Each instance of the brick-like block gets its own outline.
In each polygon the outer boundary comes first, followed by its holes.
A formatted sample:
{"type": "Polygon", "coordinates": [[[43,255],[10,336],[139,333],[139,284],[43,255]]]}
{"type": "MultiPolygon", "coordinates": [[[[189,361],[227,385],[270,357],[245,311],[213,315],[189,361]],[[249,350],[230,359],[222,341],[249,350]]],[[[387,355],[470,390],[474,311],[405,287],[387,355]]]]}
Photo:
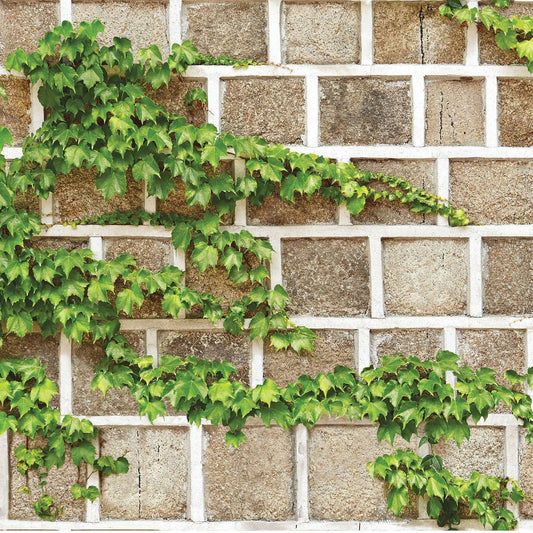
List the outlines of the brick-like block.
{"type": "MultiPolygon", "coordinates": [[[[526,442],[527,431],[520,429],[520,446],[518,460],[519,458],[519,478],[520,484],[524,491],[529,495],[533,493],[533,446],[526,442]]],[[[527,499],[520,503],[520,513],[521,517],[531,519],[533,516],[533,502],[531,499],[527,499]]]]}
{"type": "Polygon", "coordinates": [[[531,126],[533,119],[533,110],[530,104],[533,97],[533,81],[529,79],[498,79],[499,128],[500,136],[500,144],[504,146],[533,146],[533,130],[531,126]]]}
{"type": "Polygon", "coordinates": [[[324,3],[315,1],[303,3],[288,0],[282,4],[282,56],[285,63],[338,64],[347,63],[358,63],[360,59],[360,2],[347,2],[329,1],[324,3]]]}
{"type": "Polygon", "coordinates": [[[450,197],[456,204],[465,209],[469,218],[480,224],[533,224],[533,213],[531,209],[533,202],[533,161],[527,160],[490,160],[452,160],[450,164],[450,197]]]}
{"type": "Polygon", "coordinates": [[[105,26],[105,33],[98,38],[101,45],[109,46],[113,44],[113,37],[127,37],[132,43],[132,51],[136,59],[138,50],[156,44],[159,48],[164,59],[168,56],[170,49],[168,30],[168,0],[152,0],[148,2],[132,0],[73,0],[72,9],[73,24],[77,24],[82,21],[91,21],[98,18],[105,26]]]}
{"type": "Polygon", "coordinates": [[[305,93],[303,79],[299,78],[239,78],[222,80],[223,96],[221,120],[222,130],[243,136],[260,136],[272,143],[301,144],[305,133],[305,93]]]}
{"type": "Polygon", "coordinates": [[[100,434],[100,455],[122,456],[126,451],[125,456],[131,465],[127,474],[101,477],[101,496],[100,501],[102,518],[127,520],[150,519],[154,520],[171,519],[185,519],[187,510],[187,490],[189,474],[189,437],[187,428],[147,428],[118,427],[103,429],[100,434]]]}
{"type": "MultiPolygon", "coordinates": [[[[100,346],[90,343],[72,344],[72,395],[73,413],[78,416],[125,415],[138,415],[138,404],[128,389],[109,389],[104,398],[100,390],[92,390],[91,382],[95,375],[95,368],[105,354],[100,346]]],[[[121,331],[121,334],[128,338],[131,347],[141,355],[146,355],[144,333],[121,331]]]]}
{"type": "Polygon", "coordinates": [[[276,352],[274,348],[270,346],[269,337],[265,340],[264,357],[264,377],[271,379],[281,386],[285,386],[297,380],[300,375],[307,374],[314,378],[321,372],[332,372],[336,366],[340,365],[352,368],[357,367],[357,332],[338,330],[316,330],[317,338],[313,352],[300,355],[291,350],[283,350],[276,352]]]}
{"type": "Polygon", "coordinates": [[[49,250],[56,251],[62,248],[70,252],[76,250],[80,250],[89,247],[89,242],[87,238],[78,239],[46,237],[36,237],[30,241],[31,247],[40,250],[49,250]]]}
{"type": "MultiPolygon", "coordinates": [[[[40,482],[35,472],[31,472],[24,477],[17,470],[17,463],[13,451],[20,445],[24,445],[28,448],[45,447],[47,443],[45,439],[38,437],[34,440],[30,439],[19,433],[14,434],[9,431],[9,468],[10,472],[9,479],[10,492],[9,503],[9,518],[17,520],[38,520],[32,505],[41,496],[41,490],[38,486],[40,482]],[[30,489],[30,496],[21,491],[24,486],[30,489]]],[[[85,517],[85,502],[80,500],[74,500],[70,490],[72,485],[78,483],[85,487],[86,479],[86,470],[84,466],[78,468],[71,462],[68,446],[66,446],[66,462],[60,469],[52,468],[46,480],[48,484],[44,487],[44,491],[54,498],[56,507],[62,507],[63,513],[58,520],[82,521],[85,517]]]]}
{"type": "Polygon", "coordinates": [[[249,59],[260,62],[268,60],[267,32],[267,4],[266,0],[233,1],[223,0],[215,2],[206,1],[194,2],[186,0],[183,5],[182,20],[182,33],[184,37],[191,40],[197,47],[201,53],[214,56],[224,56],[239,59],[249,59]]]}
{"type": "Polygon", "coordinates": [[[88,217],[92,217],[118,210],[123,211],[140,209],[144,207],[144,183],[135,183],[130,174],[127,178],[127,188],[123,197],[116,195],[106,202],[101,192],[96,187],[95,181],[97,172],[94,166],[91,170],[83,169],[75,169],[67,176],[61,174],[57,176],[55,190],[53,198],[54,206],[54,218],[56,222],[68,222],[88,217]]]}
{"type": "Polygon", "coordinates": [[[159,271],[164,267],[172,264],[172,245],[169,240],[155,239],[104,239],[104,256],[105,260],[112,260],[124,254],[130,254],[135,258],[138,268],[145,268],[154,272],[159,271]]]}
{"type": "Polygon", "coordinates": [[[227,446],[225,440],[226,427],[204,427],[204,455],[203,459],[204,473],[206,514],[208,520],[285,520],[294,519],[295,508],[293,479],[294,477],[292,434],[279,428],[245,427],[246,442],[238,450],[227,446]]]}
{"type": "Polygon", "coordinates": [[[465,55],[465,30],[455,21],[451,21],[441,16],[438,11],[439,3],[433,2],[428,3],[410,2],[385,2],[379,1],[373,4],[374,14],[374,62],[379,64],[400,63],[420,63],[424,64],[445,63],[462,63],[465,55]]]}
{"type": "MultiPolygon", "coordinates": [[[[369,520],[394,519],[394,515],[386,510],[386,485],[378,480],[373,481],[365,468],[367,464],[386,452],[391,454],[396,447],[407,448],[408,444],[398,438],[394,448],[384,442],[378,444],[376,428],[366,426],[343,426],[339,425],[323,426],[318,425],[309,432],[309,496],[310,516],[312,520],[369,520]]],[[[416,501],[413,497],[411,501],[412,505],[403,517],[408,518],[416,517],[416,501]]]]}
{"type": "Polygon", "coordinates": [[[7,0],[0,3],[0,19],[2,23],[0,27],[0,62],[4,63],[8,54],[21,47],[26,53],[36,50],[39,39],[44,37],[46,32],[52,30],[55,25],[59,23],[58,0],[35,0],[13,1],[7,0]]]}
{"type": "Polygon", "coordinates": [[[426,80],[426,145],[483,145],[485,138],[485,115],[483,91],[484,81],[469,78],[456,80],[426,80]]]}
{"type": "Polygon", "coordinates": [[[415,315],[434,315],[463,314],[466,309],[466,302],[468,275],[468,244],[466,240],[458,239],[447,239],[443,240],[425,239],[410,240],[406,239],[383,239],[383,272],[385,309],[388,314],[415,315]]]}
{"type": "MultiPolygon", "coordinates": [[[[29,134],[30,118],[30,84],[28,80],[9,76],[0,76],[0,83],[4,88],[7,94],[7,101],[0,98],[0,126],[6,127],[12,132],[14,146],[21,145],[23,141],[29,134]]],[[[0,5],[1,10],[3,5],[0,5]]]]}
{"type": "MultiPolygon", "coordinates": [[[[385,174],[391,176],[397,176],[407,180],[415,187],[424,189],[432,193],[437,194],[437,181],[435,161],[427,160],[388,160],[354,159],[353,163],[359,170],[385,174]]],[[[375,202],[367,202],[364,209],[359,215],[351,217],[352,223],[357,224],[435,224],[437,216],[430,214],[411,213],[407,204],[380,199],[375,202]]],[[[369,185],[379,191],[388,189],[387,185],[373,180],[369,185]]]]}
{"type": "Polygon", "coordinates": [[[406,144],[411,142],[412,131],[410,82],[406,80],[393,80],[377,78],[320,79],[320,96],[321,142],[325,144],[357,144],[361,145],[384,144],[406,144]]]}
{"type": "Polygon", "coordinates": [[[423,360],[435,359],[436,353],[443,349],[443,334],[442,330],[436,329],[389,329],[387,330],[372,330],[370,338],[370,355],[372,364],[378,364],[384,356],[401,354],[405,356],[416,356],[423,360]]]}
{"type": "Polygon", "coordinates": [[[282,244],[282,270],[283,282],[291,298],[288,308],[290,313],[300,315],[329,316],[366,316],[369,311],[369,258],[367,241],[363,239],[349,239],[328,238],[324,239],[283,239],[282,244]]]}
{"type": "Polygon", "coordinates": [[[533,312],[533,239],[512,238],[506,239],[493,239],[483,240],[483,313],[493,314],[516,315],[529,314],[533,312]]]}
{"type": "Polygon", "coordinates": [[[203,359],[215,359],[228,361],[236,368],[238,379],[248,383],[249,375],[251,346],[248,336],[237,337],[223,331],[160,331],[159,338],[159,355],[174,355],[182,357],[191,355],[203,359]]]}

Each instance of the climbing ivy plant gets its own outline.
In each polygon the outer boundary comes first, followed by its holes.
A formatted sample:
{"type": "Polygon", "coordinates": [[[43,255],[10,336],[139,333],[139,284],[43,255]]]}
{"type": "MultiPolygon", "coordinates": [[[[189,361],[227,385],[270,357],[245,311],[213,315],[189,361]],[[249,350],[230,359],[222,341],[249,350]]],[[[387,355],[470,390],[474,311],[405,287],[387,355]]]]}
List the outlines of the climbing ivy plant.
{"type": "MultiPolygon", "coordinates": [[[[267,339],[276,350],[312,351],[314,338],[312,330],[292,323],[285,309],[289,298],[284,287],[268,285],[271,244],[245,230],[231,232],[222,228],[222,220],[242,199],[258,206],[278,189],[283,202],[317,193],[358,216],[368,202],[381,200],[406,204],[413,212],[445,215],[454,227],[469,224],[464,211],[400,178],[357,170],[352,164],[339,163],[311,154],[300,154],[257,138],[220,133],[209,123],[196,127],[147,97],[147,87],[156,90],[194,64],[226,64],[244,67],[252,62],[203,56],[189,41],[174,45],[166,60],[155,45],[140,50],[136,62],[128,38],[114,38],[112,46],[100,46],[96,39],[104,27],[99,21],[80,23],[76,31],[68,21],[46,34],[32,54],[17,49],[6,61],[6,69],[21,72],[34,84],[39,84],[38,98],[46,111],[43,125],[23,142],[22,156],[7,164],[0,155],[0,316],[3,335],[23,337],[38,328],[44,338],[61,332],[73,341],[98,343],[104,354],[96,367],[92,387],[105,394],[110,388],[127,388],[150,421],[166,414],[167,405],[186,414],[191,424],[205,420],[228,427],[226,442],[237,447],[245,440],[243,429],[249,416],[288,429],[300,423],[311,428],[324,414],[356,420],[367,418],[378,427],[377,438],[393,444],[399,439],[433,445],[443,438],[459,444],[470,435],[469,420],[478,423],[502,403],[522,422],[529,441],[532,437],[533,415],[530,397],[522,392],[524,385],[533,386],[533,370],[524,375],[506,372],[507,387],[496,380],[494,370],[461,367],[455,354],[441,351],[433,363],[413,357],[387,356],[378,368],[366,368],[359,377],[353,369],[342,367],[315,377],[305,376],[283,388],[268,380],[252,388],[237,380],[235,367],[226,362],[162,355],[155,367],[153,356],[141,357],[120,333],[119,317],[129,317],[147,298],[157,294],[168,317],[178,318],[179,312],[199,305],[204,319],[223,322],[224,330],[239,336],[247,328],[251,339],[267,339]],[[170,229],[174,247],[188,252],[199,273],[220,266],[235,284],[249,284],[251,290],[238,301],[227,301],[183,286],[184,272],[170,265],[155,273],[138,267],[130,254],[108,261],[97,260],[89,250],[40,250],[31,245],[43,229],[38,215],[16,207],[17,196],[28,191],[45,200],[54,190],[57,177],[78,169],[95,169],[95,185],[106,200],[126,193],[128,179],[145,184],[149,194],[164,201],[179,181],[184,184],[188,207],[201,206],[201,216],[134,211],[114,212],[72,222],[76,224],[154,224],[170,229]],[[246,175],[237,177],[217,171],[222,158],[244,158],[246,175]],[[455,376],[455,386],[446,381],[447,372],[455,376]]],[[[1,358],[0,363],[0,434],[10,430],[35,440],[32,446],[20,445],[14,452],[21,475],[33,470],[41,481],[33,506],[40,518],[54,520],[62,511],[45,489],[49,469],[62,467],[68,455],[76,466],[88,465],[103,476],[128,471],[126,457],[97,456],[93,442],[99,432],[88,420],[60,414],[49,402],[59,393],[39,359],[1,358]]],[[[519,502],[526,496],[515,481],[476,473],[466,480],[453,476],[433,453],[423,458],[408,450],[398,450],[367,465],[371,476],[385,480],[389,487],[388,507],[397,514],[409,505],[409,492],[428,498],[428,514],[442,525],[457,525],[461,503],[493,529],[509,529],[517,524],[513,514],[502,506],[507,501],[519,502]]],[[[72,486],[73,498],[95,500],[99,495],[97,487],[72,486]]],[[[186,106],[205,107],[206,98],[202,90],[187,93],[186,106]]],[[[443,13],[463,20],[462,9],[450,2],[443,13]]],[[[8,130],[0,127],[0,149],[13,140],[8,130]]],[[[470,9],[472,22],[482,16],[470,9]]]]}

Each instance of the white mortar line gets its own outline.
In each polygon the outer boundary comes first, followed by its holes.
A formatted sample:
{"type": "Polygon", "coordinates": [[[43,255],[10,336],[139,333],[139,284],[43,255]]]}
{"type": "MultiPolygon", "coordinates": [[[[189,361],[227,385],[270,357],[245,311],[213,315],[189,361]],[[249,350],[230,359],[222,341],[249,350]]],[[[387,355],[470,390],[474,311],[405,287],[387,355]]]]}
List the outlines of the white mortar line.
{"type": "Polygon", "coordinates": [[[360,61],[361,65],[372,65],[373,61],[373,15],[372,0],[362,0],[360,6],[361,14],[360,19],[361,31],[360,35],[361,49],[361,54],[360,61]]]}
{"type": "Polygon", "coordinates": [[[10,472],[9,465],[9,452],[8,433],[6,432],[0,436],[0,520],[7,520],[9,515],[9,496],[10,492],[9,487],[10,472]]]}
{"type": "MultiPolygon", "coordinates": [[[[148,182],[144,181],[144,209],[149,213],[155,213],[157,210],[157,198],[154,196],[149,196],[148,193],[147,187],[147,183],[148,182]]],[[[150,221],[146,221],[143,225],[150,225],[150,221]]]]}
{"type": "Polygon", "coordinates": [[[158,340],[158,333],[157,329],[153,328],[148,328],[146,331],[146,352],[148,356],[152,355],[154,360],[153,365],[155,367],[159,366],[159,361],[158,340]]]}
{"type": "MultiPolygon", "coordinates": [[[[172,251],[173,257],[172,261],[174,266],[175,266],[185,273],[186,269],[186,262],[185,251],[181,248],[176,249],[172,245],[172,251]]],[[[183,320],[186,316],[186,310],[181,308],[178,312],[178,318],[183,320]]],[[[184,274],[180,286],[185,286],[186,279],[184,274]]]]}
{"type": "Polygon", "coordinates": [[[221,101],[221,85],[219,76],[215,75],[208,75],[207,80],[208,118],[208,122],[214,125],[220,131],[220,121],[221,111],[220,107],[221,101]]]}
{"type": "Polygon", "coordinates": [[[486,143],[487,147],[497,147],[499,143],[498,140],[498,94],[497,77],[493,75],[488,75],[485,80],[485,129],[486,143]]]}
{"type": "Polygon", "coordinates": [[[41,223],[44,225],[50,225],[54,223],[54,218],[53,213],[54,209],[53,194],[49,192],[48,198],[44,199],[45,198],[39,198],[40,211],[41,215],[41,223]]]}
{"type": "MultiPolygon", "coordinates": [[[[449,184],[449,159],[445,158],[437,158],[437,195],[444,199],[448,199],[450,195],[449,184]]],[[[438,215],[437,220],[437,225],[442,226],[449,226],[449,222],[448,217],[438,215]]]]}
{"type": "MultiPolygon", "coordinates": [[[[475,66],[479,65],[479,55],[478,32],[478,25],[474,23],[475,24],[469,24],[466,33],[466,44],[465,65],[470,66],[475,66]]],[[[478,0],[468,1],[468,8],[478,7],[478,0]]]]}
{"type": "Polygon", "coordinates": [[[182,43],[181,25],[182,0],[169,0],[168,9],[168,26],[169,40],[171,45],[174,43],[182,43]]]}
{"type": "Polygon", "coordinates": [[[96,260],[104,260],[104,248],[103,241],[102,237],[96,236],[91,236],[89,239],[89,248],[93,253],[93,258],[96,260]]]}
{"type": "Polygon", "coordinates": [[[268,0],[268,58],[270,63],[277,64],[281,64],[281,0],[268,0]]]}
{"type": "Polygon", "coordinates": [[[205,506],[204,491],[203,468],[202,460],[203,440],[203,431],[202,426],[199,427],[194,424],[190,426],[190,497],[189,518],[194,522],[205,522],[205,506]]]}
{"type": "Polygon", "coordinates": [[[369,239],[370,271],[371,318],[382,318],[385,316],[384,311],[383,277],[382,252],[382,245],[380,237],[371,236],[369,239]]]}
{"type": "Polygon", "coordinates": [[[250,382],[251,388],[262,384],[264,379],[263,370],[264,345],[263,340],[259,338],[255,338],[251,344],[251,354],[250,377],[250,382]]]}
{"type": "Polygon", "coordinates": [[[413,112],[412,135],[413,145],[416,147],[423,147],[425,143],[425,85],[424,76],[420,74],[413,74],[412,79],[412,108],[413,112]]]}
{"type": "Polygon", "coordinates": [[[272,259],[270,263],[270,274],[271,286],[274,287],[278,284],[282,285],[283,281],[282,272],[282,248],[281,239],[275,234],[268,239],[273,249],[272,254],[272,259]]]}
{"type": "Polygon", "coordinates": [[[59,12],[60,16],[60,22],[65,21],[71,21],[72,23],[72,1],[70,0],[60,0],[59,12]]]}
{"type": "Polygon", "coordinates": [[[319,80],[317,75],[309,75],[305,77],[306,108],[306,145],[310,147],[316,147],[319,145],[320,133],[320,129],[319,106],[320,102],[319,93],[319,80]]]}
{"type": "MultiPolygon", "coordinates": [[[[457,333],[456,328],[452,327],[445,327],[443,333],[443,350],[450,351],[457,354],[457,333]]],[[[446,379],[447,383],[455,387],[456,382],[456,378],[454,374],[450,371],[446,371],[446,379]]]]}
{"type": "Polygon", "coordinates": [[[480,236],[472,236],[469,240],[469,289],[467,311],[469,316],[476,317],[481,317],[483,313],[482,264],[481,256],[482,250],[482,240],[480,236]]]}
{"type": "Polygon", "coordinates": [[[60,397],[60,411],[61,415],[72,414],[72,364],[71,341],[61,332],[59,348],[59,379],[60,383],[59,387],[60,397]]]}
{"type": "Polygon", "coordinates": [[[295,429],[296,478],[296,484],[297,520],[300,522],[309,522],[308,470],[308,429],[300,423],[295,429]]]}
{"type": "MultiPolygon", "coordinates": [[[[247,222],[247,201],[244,199],[236,202],[235,215],[235,226],[246,226],[247,222]]],[[[233,163],[233,174],[234,178],[246,176],[246,161],[241,158],[236,158],[233,163]]]]}
{"type": "Polygon", "coordinates": [[[37,83],[31,86],[30,95],[30,121],[31,119],[30,128],[30,133],[36,133],[37,129],[40,128],[44,120],[44,109],[40,102],[39,103],[38,94],[39,89],[42,84],[39,80],[37,83]]]}
{"type": "Polygon", "coordinates": [[[358,370],[360,375],[364,368],[368,367],[377,362],[371,361],[370,336],[370,328],[358,328],[358,370]]]}
{"type": "MultiPolygon", "coordinates": [[[[94,502],[86,501],[86,522],[93,523],[100,522],[100,498],[97,498],[94,502]]],[[[87,473],[88,477],[86,487],[94,486],[100,490],[100,483],[99,472],[93,470],[91,466],[87,464],[87,473]]],[[[98,438],[92,441],[92,442],[95,447],[96,457],[100,457],[100,447],[98,438]]]]}

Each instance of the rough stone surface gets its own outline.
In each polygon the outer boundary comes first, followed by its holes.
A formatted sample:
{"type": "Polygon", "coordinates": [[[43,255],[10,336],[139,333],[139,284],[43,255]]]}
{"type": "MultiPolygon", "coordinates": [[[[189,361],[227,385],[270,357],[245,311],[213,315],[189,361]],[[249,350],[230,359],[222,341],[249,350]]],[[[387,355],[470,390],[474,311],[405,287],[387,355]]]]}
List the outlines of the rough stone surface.
{"type": "MultiPolygon", "coordinates": [[[[409,181],[414,187],[421,188],[433,193],[437,193],[436,161],[424,160],[387,160],[355,159],[351,161],[359,170],[401,177],[409,181]]],[[[437,216],[429,214],[412,213],[406,204],[379,199],[375,202],[368,202],[363,210],[359,215],[351,217],[352,223],[357,224],[435,224],[437,216]]],[[[374,180],[369,185],[379,191],[387,187],[386,185],[374,180]]]]}
{"type": "Polygon", "coordinates": [[[490,314],[497,314],[514,315],[531,314],[533,310],[533,240],[517,238],[499,239],[485,239],[483,249],[483,287],[484,291],[483,304],[483,312],[490,314]]]}
{"type": "Polygon", "coordinates": [[[155,44],[159,47],[163,58],[167,57],[170,51],[167,16],[167,7],[168,1],[151,0],[147,2],[135,1],[97,0],[73,0],[72,9],[73,23],[77,24],[82,21],[91,21],[98,18],[105,26],[105,33],[99,37],[99,42],[103,45],[109,46],[113,44],[113,37],[128,37],[132,43],[132,51],[136,59],[138,49],[155,44]]]}
{"type": "Polygon", "coordinates": [[[154,272],[160,271],[165,266],[172,265],[172,246],[169,240],[155,239],[104,239],[104,259],[109,261],[115,259],[121,255],[126,254],[130,254],[135,258],[138,268],[145,268],[154,272]]]}
{"type": "Polygon", "coordinates": [[[59,24],[59,9],[57,0],[36,0],[14,1],[4,0],[0,5],[0,62],[4,63],[8,54],[21,47],[26,53],[36,50],[38,41],[48,31],[52,30],[55,25],[59,24]]]}
{"type": "Polygon", "coordinates": [[[500,144],[504,146],[533,146],[533,133],[531,125],[533,121],[533,109],[530,104],[533,97],[533,81],[529,79],[498,79],[498,91],[500,144]]]}
{"type": "Polygon", "coordinates": [[[463,314],[466,309],[466,302],[468,275],[468,244],[466,240],[456,239],[435,240],[431,239],[383,239],[384,296],[386,313],[390,314],[413,315],[432,315],[463,314]]]}
{"type": "Polygon", "coordinates": [[[31,247],[40,250],[44,250],[48,249],[56,252],[58,249],[63,248],[70,252],[71,251],[88,248],[89,242],[87,238],[79,239],[62,238],[44,237],[38,237],[30,240],[31,247]]]}
{"type": "MultiPolygon", "coordinates": [[[[526,442],[527,431],[520,429],[519,467],[519,477],[520,485],[527,494],[533,494],[533,446],[532,446],[526,442]]],[[[533,501],[527,499],[520,503],[520,514],[522,518],[527,518],[531,519],[533,516],[533,501]]]]}
{"type": "Polygon", "coordinates": [[[124,197],[116,195],[106,203],[101,192],[95,186],[96,168],[90,170],[82,169],[73,170],[68,176],[62,175],[57,175],[55,191],[53,196],[54,208],[54,218],[56,222],[68,222],[88,217],[92,217],[118,210],[122,211],[139,209],[144,207],[144,183],[135,183],[131,176],[127,177],[127,188],[124,197]]]}
{"type": "MultiPolygon", "coordinates": [[[[30,85],[28,80],[9,76],[0,76],[0,83],[6,91],[7,95],[7,101],[0,98],[0,126],[4,126],[8,128],[12,134],[13,138],[13,145],[20,146],[29,133],[30,119],[30,85]]],[[[3,4],[0,4],[0,10],[3,9],[3,4]]],[[[4,24],[2,20],[0,27],[4,24]]]]}
{"type": "Polygon", "coordinates": [[[239,450],[227,446],[225,440],[226,429],[221,427],[204,427],[204,475],[206,512],[208,520],[287,520],[294,519],[295,510],[294,495],[294,484],[293,447],[291,434],[279,428],[249,427],[245,428],[246,442],[239,450]]]}
{"type": "Polygon", "coordinates": [[[187,428],[146,428],[119,427],[103,429],[100,436],[101,455],[119,456],[127,452],[125,456],[130,463],[129,472],[118,476],[101,476],[101,514],[104,519],[136,520],[141,519],[185,519],[187,504],[189,441],[187,428]]]}
{"type": "Polygon", "coordinates": [[[411,142],[412,130],[410,84],[409,80],[390,80],[379,78],[336,78],[320,80],[320,96],[321,142],[325,144],[357,144],[361,145],[384,144],[406,144],[411,142]]]}
{"type": "MultiPolygon", "coordinates": [[[[127,389],[109,389],[104,398],[100,390],[92,390],[91,382],[95,374],[95,367],[103,357],[104,353],[100,346],[89,343],[73,343],[72,352],[72,391],[73,397],[72,401],[74,414],[84,416],[119,415],[138,415],[138,404],[131,394],[127,389]]],[[[145,341],[143,333],[125,331],[120,333],[127,337],[132,347],[142,355],[145,355],[145,341]]]]}
{"type": "Polygon", "coordinates": [[[15,209],[19,210],[23,210],[34,213],[38,215],[40,214],[40,210],[39,199],[36,195],[32,187],[29,187],[25,193],[20,192],[20,191],[16,193],[14,204],[15,209]]]}
{"type": "Polygon", "coordinates": [[[201,53],[216,56],[222,55],[238,59],[251,59],[259,62],[268,60],[267,37],[267,2],[263,0],[249,0],[223,1],[184,2],[182,18],[182,32],[184,37],[193,41],[201,53]]]}
{"type": "Polygon", "coordinates": [[[465,209],[468,217],[479,224],[533,224],[533,213],[531,209],[533,202],[533,162],[528,160],[490,160],[452,160],[450,164],[450,198],[458,205],[465,209]]]}
{"type": "Polygon", "coordinates": [[[301,144],[305,133],[305,112],[304,83],[302,78],[270,78],[266,79],[250,78],[237,78],[222,81],[223,97],[221,120],[222,130],[230,132],[236,135],[249,136],[260,136],[272,143],[301,144]]]}
{"type": "Polygon", "coordinates": [[[434,359],[437,352],[443,349],[443,334],[442,330],[436,329],[390,329],[386,330],[375,330],[371,331],[370,342],[370,355],[372,364],[377,364],[384,356],[401,354],[405,356],[416,356],[423,360],[434,359]]]}
{"type": "Polygon", "coordinates": [[[336,366],[340,365],[352,368],[357,368],[357,333],[353,331],[331,330],[315,330],[318,338],[312,353],[303,353],[299,355],[292,350],[282,350],[277,352],[270,345],[268,336],[265,341],[263,370],[264,368],[264,377],[274,380],[281,387],[295,381],[300,375],[307,374],[314,378],[321,372],[332,372],[336,366]]]}
{"type": "Polygon", "coordinates": [[[300,315],[329,316],[366,316],[369,311],[369,261],[367,241],[363,239],[283,239],[282,244],[282,273],[284,285],[292,299],[288,307],[289,313],[300,315]]]}
{"type": "Polygon", "coordinates": [[[485,138],[485,114],[483,92],[484,81],[468,78],[456,80],[426,80],[426,145],[483,145],[485,138]]]}
{"type": "MultiPolygon", "coordinates": [[[[395,519],[394,515],[386,510],[386,486],[380,481],[372,481],[366,469],[366,464],[384,453],[392,453],[393,448],[384,442],[378,444],[376,428],[364,426],[317,426],[309,432],[309,496],[310,516],[311,520],[366,520],[395,519]]],[[[416,499],[414,504],[403,517],[408,518],[416,517],[416,499]]],[[[402,442],[402,448],[406,443],[402,442]]]]}
{"type": "Polygon", "coordinates": [[[237,368],[237,378],[247,383],[249,379],[250,358],[251,350],[249,338],[245,336],[233,336],[223,331],[218,332],[210,331],[160,331],[159,336],[159,355],[176,355],[182,357],[190,355],[204,359],[215,359],[228,361],[237,368]]]}
{"type": "Polygon", "coordinates": [[[378,1],[373,4],[374,16],[374,62],[380,64],[403,63],[419,63],[423,64],[446,63],[462,63],[465,55],[465,31],[460,25],[441,16],[438,11],[440,3],[434,2],[429,3],[409,2],[384,2],[378,1]]]}
{"type": "Polygon", "coordinates": [[[358,63],[360,59],[360,2],[310,2],[306,3],[287,1],[282,4],[282,54],[283,62],[290,63],[331,64],[352,63],[358,63]]]}

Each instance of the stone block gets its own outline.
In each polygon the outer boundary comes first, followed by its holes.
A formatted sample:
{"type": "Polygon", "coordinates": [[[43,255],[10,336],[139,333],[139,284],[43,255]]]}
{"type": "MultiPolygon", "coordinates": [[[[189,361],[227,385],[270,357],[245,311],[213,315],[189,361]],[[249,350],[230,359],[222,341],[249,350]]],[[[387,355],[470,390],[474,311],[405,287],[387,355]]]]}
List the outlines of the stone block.
{"type": "Polygon", "coordinates": [[[323,3],[314,1],[305,3],[290,1],[285,1],[282,5],[282,57],[284,63],[336,64],[349,63],[358,63],[360,59],[360,2],[340,2],[336,1],[323,3]]]}
{"type": "Polygon", "coordinates": [[[468,244],[466,240],[458,239],[437,240],[433,239],[383,239],[384,302],[387,314],[412,315],[452,315],[463,314],[466,309],[468,274],[468,244]]]}
{"type": "Polygon", "coordinates": [[[136,520],[142,519],[159,520],[170,519],[177,520],[186,518],[187,506],[187,487],[189,483],[189,443],[188,428],[118,427],[103,429],[100,434],[100,455],[110,455],[117,457],[125,454],[130,464],[129,473],[110,476],[101,476],[101,495],[100,502],[102,519],[136,520]]]}
{"type": "Polygon", "coordinates": [[[204,427],[204,473],[206,513],[208,520],[266,520],[270,521],[295,519],[293,447],[291,433],[278,428],[245,427],[246,441],[239,450],[226,445],[225,439],[226,427],[204,427]]]}
{"type": "MultiPolygon", "coordinates": [[[[533,446],[526,442],[527,431],[520,429],[520,445],[518,458],[519,462],[519,478],[520,484],[524,491],[529,495],[533,493],[533,446]]],[[[527,499],[520,503],[520,515],[522,518],[531,519],[533,516],[533,502],[531,499],[527,499]]]]}
{"type": "Polygon", "coordinates": [[[303,78],[238,78],[222,80],[223,96],[221,118],[221,129],[236,135],[247,136],[260,136],[272,143],[301,144],[305,134],[305,92],[303,78]]]}
{"type": "Polygon", "coordinates": [[[369,264],[368,245],[366,239],[319,238],[321,239],[283,239],[282,244],[282,269],[283,283],[291,298],[288,308],[289,312],[296,315],[331,316],[364,316],[369,314],[369,264]]]}
{"type": "Polygon", "coordinates": [[[36,237],[30,241],[30,246],[39,250],[49,250],[56,251],[62,248],[70,252],[76,250],[84,249],[89,247],[89,242],[87,238],[77,239],[47,237],[36,237]]]}
{"type": "Polygon", "coordinates": [[[483,145],[485,141],[485,114],[483,90],[484,82],[480,80],[468,78],[454,80],[446,79],[426,80],[426,145],[483,145]]]}
{"type": "Polygon", "coordinates": [[[406,80],[394,80],[379,78],[326,78],[320,80],[320,102],[321,142],[325,144],[357,144],[361,145],[384,144],[407,144],[411,142],[412,132],[410,82],[406,80]]]}
{"type": "Polygon", "coordinates": [[[336,366],[340,365],[352,368],[357,368],[357,333],[353,331],[333,330],[316,330],[317,338],[313,352],[299,355],[292,350],[282,350],[277,352],[270,344],[269,337],[265,340],[263,369],[265,378],[271,379],[281,386],[286,386],[290,383],[296,381],[300,375],[307,374],[314,378],[321,372],[332,372],[336,366]]]}
{"type": "MultiPolygon", "coordinates": [[[[28,80],[21,78],[17,78],[10,76],[0,76],[0,82],[7,94],[7,101],[0,98],[0,125],[8,128],[12,134],[13,138],[13,145],[20,146],[24,140],[29,135],[30,119],[30,84],[28,80]]],[[[4,4],[1,4],[0,10],[4,8],[4,4]]]]}
{"type": "Polygon", "coordinates": [[[229,1],[221,0],[214,2],[205,1],[195,2],[184,1],[182,16],[182,33],[184,37],[191,40],[197,47],[201,53],[214,56],[224,56],[239,59],[248,59],[260,62],[268,61],[267,32],[267,4],[266,0],[236,1],[229,1]]]}
{"type": "Polygon", "coordinates": [[[22,211],[30,212],[36,214],[40,217],[40,207],[39,198],[35,194],[34,190],[30,187],[24,193],[20,192],[20,191],[16,193],[14,204],[15,209],[22,211]]]}
{"type": "MultiPolygon", "coordinates": [[[[360,170],[400,177],[407,180],[415,187],[423,189],[434,194],[437,192],[436,162],[429,160],[393,160],[353,159],[353,164],[360,170]]],[[[431,214],[412,213],[406,204],[379,199],[375,202],[367,202],[365,208],[359,215],[351,217],[352,223],[357,224],[436,224],[436,216],[431,214]]],[[[379,191],[384,190],[387,186],[377,181],[372,181],[369,185],[379,191]]]]}
{"type": "Polygon", "coordinates": [[[160,271],[165,266],[171,265],[173,261],[173,248],[170,241],[161,239],[143,239],[139,238],[133,239],[122,238],[120,239],[104,239],[104,259],[109,261],[115,259],[121,255],[126,254],[130,254],[135,258],[138,268],[144,268],[156,272],[160,271]]]}
{"type": "Polygon", "coordinates": [[[530,105],[531,100],[533,97],[533,82],[529,79],[515,79],[505,78],[503,79],[498,79],[498,94],[499,114],[498,118],[499,126],[499,136],[500,144],[504,146],[533,146],[533,132],[531,125],[533,118],[533,110],[530,105]]]}

